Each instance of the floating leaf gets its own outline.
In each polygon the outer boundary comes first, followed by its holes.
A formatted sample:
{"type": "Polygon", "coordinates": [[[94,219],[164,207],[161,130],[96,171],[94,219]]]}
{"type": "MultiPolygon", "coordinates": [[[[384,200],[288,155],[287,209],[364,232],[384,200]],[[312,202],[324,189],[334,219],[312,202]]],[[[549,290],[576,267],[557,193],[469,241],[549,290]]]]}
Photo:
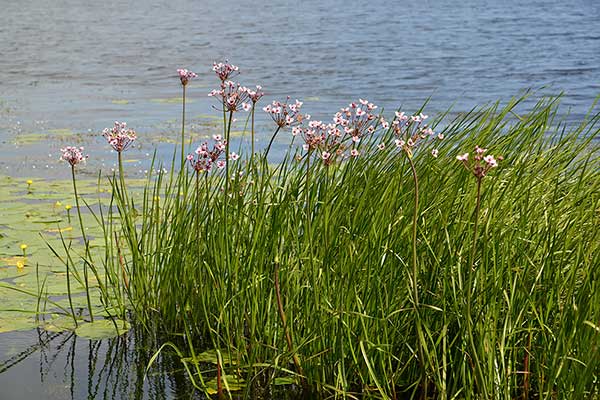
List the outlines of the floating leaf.
{"type": "MultiPolygon", "coordinates": [[[[227,388],[231,391],[237,391],[242,390],[245,386],[245,382],[243,379],[233,375],[224,375],[221,380],[221,386],[224,390],[227,388]],[[226,387],[225,382],[228,382],[226,387]]],[[[213,395],[218,393],[218,382],[216,377],[206,383],[207,389],[207,394],[213,395]]]]}
{"type": "Polygon", "coordinates": [[[279,386],[285,386],[294,384],[298,383],[294,377],[288,376],[290,377],[277,377],[273,379],[272,384],[272,385],[279,386]]]}
{"type": "Polygon", "coordinates": [[[73,230],[73,227],[71,226],[67,226],[67,227],[59,229],[60,228],[54,228],[48,229],[45,231],[51,233],[55,233],[71,231],[73,230]]]}
{"type": "MultiPolygon", "coordinates": [[[[183,100],[182,97],[175,97],[171,98],[157,98],[149,100],[152,101],[150,102],[169,104],[177,104],[182,103],[183,100]]],[[[192,99],[186,99],[186,103],[191,103],[196,101],[192,99]]]]}
{"type": "MultiPolygon", "coordinates": [[[[215,350],[211,349],[198,354],[196,354],[195,358],[190,357],[181,359],[183,361],[197,363],[206,363],[217,364],[218,356],[217,358],[217,353],[215,350]]],[[[232,364],[231,359],[230,359],[226,350],[220,350],[221,358],[224,365],[232,364]]],[[[232,363],[235,364],[235,361],[232,363]]]]}
{"type": "Polygon", "coordinates": [[[34,329],[37,325],[34,319],[30,317],[18,316],[14,316],[0,315],[0,333],[15,331],[21,331],[34,329]]]}
{"type": "Polygon", "coordinates": [[[56,316],[51,320],[45,322],[42,326],[46,331],[58,333],[66,331],[70,331],[75,330],[76,327],[75,322],[72,317],[68,316],[56,316]]]}
{"type": "Polygon", "coordinates": [[[131,328],[128,322],[121,320],[113,320],[106,319],[102,320],[98,320],[90,323],[81,324],[74,332],[80,337],[93,340],[97,340],[115,337],[125,333],[131,328]],[[115,327],[116,324],[117,330],[115,327]]]}
{"type": "Polygon", "coordinates": [[[56,135],[62,136],[63,135],[71,135],[75,133],[70,129],[68,128],[62,128],[60,129],[51,129],[47,131],[51,133],[51,134],[56,135]]]}

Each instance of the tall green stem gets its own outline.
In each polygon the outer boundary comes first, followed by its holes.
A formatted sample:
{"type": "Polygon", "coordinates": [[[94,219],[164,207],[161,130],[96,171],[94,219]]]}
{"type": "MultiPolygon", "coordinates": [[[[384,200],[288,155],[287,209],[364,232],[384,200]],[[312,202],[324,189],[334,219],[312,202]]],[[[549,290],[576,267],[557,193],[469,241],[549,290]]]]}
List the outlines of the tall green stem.
{"type": "Polygon", "coordinates": [[[482,177],[477,177],[477,193],[473,237],[469,262],[467,285],[466,302],[466,319],[468,335],[472,354],[473,363],[474,363],[479,383],[478,387],[482,389],[483,391],[484,398],[487,398],[487,390],[484,381],[484,376],[479,359],[477,349],[475,345],[473,330],[472,309],[473,281],[475,273],[474,267],[475,263],[475,256],[478,237],[480,207],[481,201],[481,193],[482,177]]]}
{"type": "Polygon", "coordinates": [[[94,321],[89,290],[88,271],[89,243],[86,235],[84,226],[81,214],[78,191],[77,190],[75,171],[75,167],[73,166],[71,167],[73,187],[78,217],[86,251],[86,259],[84,259],[84,277],[86,293],[87,303],[91,322],[94,321]]]}
{"type": "Polygon", "coordinates": [[[255,139],[254,135],[255,113],[255,107],[256,103],[253,103],[251,113],[251,160],[253,159],[255,151],[255,139]]]}
{"type": "Polygon", "coordinates": [[[270,151],[270,149],[275,138],[281,128],[281,126],[278,126],[271,138],[265,153],[265,160],[266,160],[270,151]]]}
{"type": "Polygon", "coordinates": [[[183,85],[182,110],[182,118],[181,141],[181,170],[183,170],[185,165],[185,117],[186,95],[186,85],[183,85]]]}
{"type": "Polygon", "coordinates": [[[229,157],[230,139],[230,135],[233,116],[233,111],[229,111],[229,115],[225,137],[226,142],[225,145],[226,146],[225,151],[225,165],[226,173],[225,192],[226,196],[228,194],[229,176],[229,157]]]}
{"type": "Polygon", "coordinates": [[[469,262],[469,274],[473,271],[475,259],[476,248],[478,237],[479,215],[480,211],[481,195],[481,190],[482,178],[477,178],[477,192],[476,205],[474,226],[473,237],[470,255],[469,262]]]}
{"type": "Polygon", "coordinates": [[[413,299],[416,318],[416,328],[418,339],[419,362],[422,369],[422,382],[423,394],[422,398],[427,399],[427,388],[428,384],[427,379],[426,362],[424,353],[424,349],[426,345],[423,330],[420,309],[418,283],[419,271],[417,257],[417,231],[419,211],[419,184],[417,172],[412,159],[412,155],[406,154],[411,168],[415,188],[414,205],[414,211],[412,223],[412,279],[413,299]]]}

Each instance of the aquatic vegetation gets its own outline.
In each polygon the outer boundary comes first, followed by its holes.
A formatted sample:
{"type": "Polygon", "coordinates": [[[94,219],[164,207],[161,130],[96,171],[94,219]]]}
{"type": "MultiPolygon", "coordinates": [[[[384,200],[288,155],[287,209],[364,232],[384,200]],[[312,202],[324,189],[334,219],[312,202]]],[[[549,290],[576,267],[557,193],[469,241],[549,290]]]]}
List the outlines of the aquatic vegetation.
{"type": "MultiPolygon", "coordinates": [[[[257,386],[298,385],[306,397],[443,398],[590,397],[599,394],[600,356],[598,269],[600,257],[600,175],[599,114],[591,112],[578,126],[561,120],[557,99],[543,99],[525,114],[518,109],[524,97],[455,115],[448,113],[430,120],[422,109],[410,114],[399,110],[386,117],[375,104],[361,98],[333,114],[328,122],[301,113],[302,101],[273,102],[262,108],[275,122],[275,130],[263,152],[230,151],[233,113],[250,111],[252,137],[254,110],[263,93],[229,81],[240,69],[228,63],[213,64],[221,88],[211,92],[222,107],[223,133],[213,136],[214,144],[204,140],[183,161],[179,174],[167,173],[156,159],[144,181],[126,180],[121,154],[131,143],[116,140],[124,126],[106,138],[119,156],[119,176],[99,177],[96,189],[79,194],[74,168],[85,159],[79,148],[64,152],[73,172],[72,185],[81,233],[75,232],[62,206],[67,198],[48,196],[48,213],[69,226],[54,225],[52,248],[63,267],[34,284],[30,272],[39,248],[27,238],[10,238],[10,274],[13,283],[0,286],[0,291],[42,293],[47,309],[72,317],[67,328],[86,338],[125,333],[130,318],[151,334],[159,329],[172,335],[147,362],[150,369],[163,353],[176,354],[197,390],[224,396],[236,391],[249,398],[257,386]],[[292,144],[279,165],[268,165],[269,149],[279,133],[288,129],[292,144]],[[52,299],[61,283],[68,299],[52,299]],[[18,253],[19,243],[28,243],[27,255],[18,253]],[[99,192],[107,181],[112,190],[99,192]]],[[[176,151],[184,151],[184,122],[176,151]]],[[[63,329],[58,318],[45,325],[63,329]]],[[[14,213],[11,224],[23,219],[23,213],[14,213]]],[[[45,191],[36,181],[35,197],[45,191]]],[[[18,322],[23,327],[32,326],[30,320],[18,322]]],[[[12,215],[0,208],[0,217],[12,215]]]]}

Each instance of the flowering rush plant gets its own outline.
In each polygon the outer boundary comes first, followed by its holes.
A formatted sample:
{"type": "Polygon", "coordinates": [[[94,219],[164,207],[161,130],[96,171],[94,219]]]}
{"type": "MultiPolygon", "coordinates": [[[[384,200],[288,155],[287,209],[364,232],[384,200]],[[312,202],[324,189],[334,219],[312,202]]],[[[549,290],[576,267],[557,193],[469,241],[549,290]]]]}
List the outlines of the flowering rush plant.
{"type": "MultiPolygon", "coordinates": [[[[396,146],[406,152],[409,157],[412,158],[414,150],[416,147],[424,142],[429,138],[434,136],[439,140],[445,139],[442,133],[436,135],[432,129],[424,121],[429,117],[421,113],[410,116],[405,114],[404,112],[396,112],[395,117],[392,123],[393,131],[397,138],[395,141],[396,146]]],[[[438,157],[438,150],[433,148],[432,153],[434,157],[438,157]]]]}
{"type": "Polygon", "coordinates": [[[62,152],[60,159],[66,161],[73,167],[80,163],[85,161],[89,156],[82,153],[84,149],[82,146],[78,148],[73,146],[68,146],[59,150],[62,152]]]}
{"type": "Polygon", "coordinates": [[[213,67],[212,69],[216,74],[223,84],[233,76],[239,73],[239,68],[236,66],[228,63],[227,59],[225,62],[213,63],[213,67]]]}
{"type": "Polygon", "coordinates": [[[264,92],[262,92],[262,86],[258,85],[257,85],[255,90],[249,89],[248,87],[247,92],[249,98],[252,102],[254,104],[258,102],[264,95],[264,92]]]}
{"type": "MultiPolygon", "coordinates": [[[[293,127],[302,123],[304,119],[310,119],[310,115],[302,115],[300,112],[303,103],[296,99],[294,103],[289,103],[289,96],[286,101],[287,102],[274,101],[270,104],[264,107],[263,106],[263,111],[270,115],[277,126],[281,128],[288,127],[293,127]]],[[[293,131],[295,136],[300,131],[293,131]]]]}
{"type": "Polygon", "coordinates": [[[210,97],[220,98],[224,111],[231,112],[239,111],[241,109],[248,112],[251,108],[249,93],[249,88],[242,86],[238,83],[229,80],[222,83],[221,88],[212,90],[208,95],[210,97]]]}
{"type": "Polygon", "coordinates": [[[475,145],[473,160],[472,162],[469,158],[469,153],[461,154],[455,157],[458,161],[462,162],[463,166],[477,178],[481,179],[493,168],[498,167],[498,162],[503,160],[502,156],[495,157],[492,155],[484,155],[488,150],[475,145]]]}
{"type": "Polygon", "coordinates": [[[186,86],[190,80],[199,76],[195,73],[189,70],[185,69],[177,69],[177,72],[179,76],[182,86],[186,86]]]}
{"type": "MultiPolygon", "coordinates": [[[[325,165],[330,165],[339,159],[354,158],[360,156],[359,143],[365,136],[374,134],[379,123],[386,130],[390,125],[384,118],[373,113],[378,107],[367,100],[359,99],[359,102],[352,102],[348,106],[339,110],[334,116],[332,122],[328,123],[315,120],[308,122],[307,127],[297,126],[292,126],[292,136],[300,135],[304,141],[303,150],[317,154],[325,165]]],[[[281,115],[285,113],[285,108],[281,113],[275,114],[274,121],[284,124],[300,124],[304,118],[298,118],[294,115],[295,119],[288,116],[284,120],[281,115]]],[[[310,116],[306,115],[304,119],[309,120],[310,116]]]]}
{"type": "Polygon", "coordinates": [[[385,129],[389,126],[385,119],[379,118],[374,112],[378,107],[367,100],[359,99],[358,103],[354,102],[350,103],[348,107],[343,108],[334,115],[334,123],[342,130],[344,134],[351,137],[354,143],[358,143],[364,136],[375,132],[377,122],[380,121],[385,129]]]}
{"type": "Polygon", "coordinates": [[[116,151],[120,153],[128,149],[131,145],[137,138],[135,131],[133,129],[127,128],[127,124],[124,122],[115,121],[114,126],[112,129],[106,128],[104,129],[102,135],[113,148],[116,151]]]}
{"type": "MultiPolygon", "coordinates": [[[[194,154],[190,154],[186,157],[192,168],[198,173],[203,171],[206,172],[212,170],[214,164],[219,169],[225,168],[226,160],[220,160],[221,155],[225,152],[226,146],[226,141],[222,139],[221,135],[212,135],[215,142],[211,150],[207,142],[202,143],[195,151],[194,154]]],[[[237,154],[233,153],[229,157],[234,160],[237,159],[237,154]]]]}

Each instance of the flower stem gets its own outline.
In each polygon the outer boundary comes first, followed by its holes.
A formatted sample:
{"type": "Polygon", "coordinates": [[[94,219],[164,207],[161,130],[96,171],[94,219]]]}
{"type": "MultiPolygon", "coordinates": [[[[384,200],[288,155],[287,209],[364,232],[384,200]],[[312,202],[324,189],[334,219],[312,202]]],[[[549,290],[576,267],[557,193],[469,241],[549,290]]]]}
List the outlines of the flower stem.
{"type": "Polygon", "coordinates": [[[182,110],[182,118],[181,141],[181,170],[183,170],[185,165],[185,117],[186,95],[186,85],[183,85],[182,110]]]}
{"type": "Polygon", "coordinates": [[[278,126],[271,138],[265,153],[265,160],[266,160],[270,151],[270,149],[275,138],[281,128],[282,127],[278,126]]]}
{"type": "Polygon", "coordinates": [[[255,139],[254,135],[255,133],[254,129],[255,119],[255,107],[256,103],[253,103],[251,113],[251,160],[254,156],[255,148],[255,139]]]}
{"type": "Polygon", "coordinates": [[[473,362],[476,370],[476,385],[480,387],[483,391],[483,398],[487,398],[487,391],[484,382],[484,375],[479,360],[473,332],[472,310],[473,286],[473,282],[475,271],[474,267],[475,263],[475,256],[478,237],[479,219],[481,200],[481,193],[482,177],[477,177],[477,193],[473,237],[469,262],[467,285],[466,302],[466,321],[468,336],[470,344],[473,362]],[[478,380],[480,385],[477,385],[478,380]]]}
{"type": "Polygon", "coordinates": [[[419,362],[421,367],[423,396],[421,397],[427,399],[427,388],[428,384],[427,379],[426,362],[424,354],[425,342],[420,312],[420,308],[418,284],[419,269],[417,259],[417,230],[419,211],[419,184],[417,172],[411,155],[407,154],[413,178],[415,188],[414,207],[414,211],[412,225],[412,275],[413,303],[416,316],[416,327],[418,343],[419,362]]]}
{"type": "Polygon", "coordinates": [[[299,375],[304,379],[305,375],[298,356],[294,348],[291,334],[288,327],[287,323],[287,319],[284,311],[281,293],[280,289],[279,272],[279,262],[276,261],[275,264],[274,276],[274,280],[278,310],[279,315],[282,322],[288,348],[288,350],[292,355],[293,362],[299,375]]]}
{"type": "Polygon", "coordinates": [[[83,221],[82,219],[78,193],[76,183],[75,168],[72,164],[71,168],[73,187],[78,216],[83,239],[86,250],[86,259],[84,259],[84,280],[86,292],[87,303],[91,322],[94,322],[93,313],[91,305],[90,295],[89,291],[88,272],[88,262],[87,258],[89,255],[89,243],[86,236],[83,221]]]}

